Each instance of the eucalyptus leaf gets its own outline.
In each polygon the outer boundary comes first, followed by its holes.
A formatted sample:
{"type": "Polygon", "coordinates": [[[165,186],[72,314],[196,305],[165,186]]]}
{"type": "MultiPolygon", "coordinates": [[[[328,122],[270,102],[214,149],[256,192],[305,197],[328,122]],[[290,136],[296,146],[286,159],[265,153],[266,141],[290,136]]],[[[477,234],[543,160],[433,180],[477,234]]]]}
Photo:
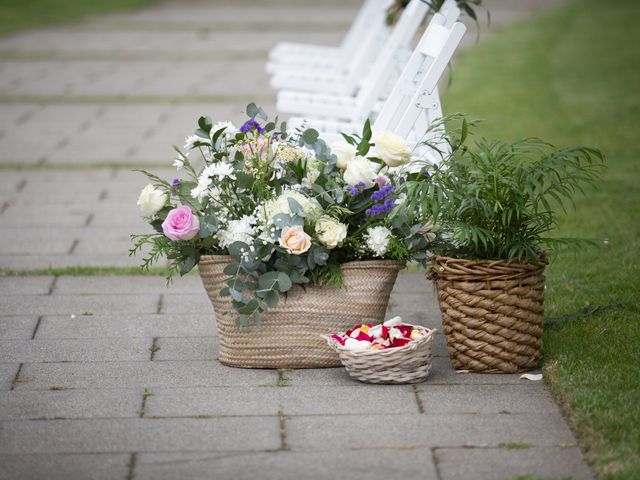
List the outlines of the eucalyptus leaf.
{"type": "Polygon", "coordinates": [[[186,274],[194,268],[198,261],[197,255],[193,255],[189,256],[182,264],[180,268],[180,275],[182,276],[186,274]]]}
{"type": "Polygon", "coordinates": [[[289,290],[292,286],[292,282],[291,280],[287,274],[283,272],[278,272],[278,287],[279,291],[283,293],[289,290]]]}
{"type": "Polygon", "coordinates": [[[319,135],[318,131],[312,128],[309,128],[303,132],[302,137],[305,143],[309,144],[313,144],[318,140],[319,136],[319,135]]]}
{"type": "Polygon", "coordinates": [[[240,264],[235,262],[225,266],[223,270],[223,273],[228,276],[234,276],[238,273],[240,265],[240,264]]]}
{"type": "Polygon", "coordinates": [[[247,117],[254,118],[259,114],[259,110],[255,103],[251,103],[247,105],[246,110],[247,117]]]}
{"type": "Polygon", "coordinates": [[[243,297],[240,291],[236,290],[232,288],[229,288],[229,292],[231,296],[235,301],[240,302],[243,300],[243,297]]]}
{"type": "Polygon", "coordinates": [[[244,253],[249,251],[249,246],[245,243],[240,241],[236,241],[227,247],[230,255],[235,257],[239,257],[243,255],[244,253]]]}
{"type": "Polygon", "coordinates": [[[270,308],[274,308],[278,306],[279,300],[279,294],[275,291],[271,290],[266,293],[263,297],[266,303],[270,308]]]}

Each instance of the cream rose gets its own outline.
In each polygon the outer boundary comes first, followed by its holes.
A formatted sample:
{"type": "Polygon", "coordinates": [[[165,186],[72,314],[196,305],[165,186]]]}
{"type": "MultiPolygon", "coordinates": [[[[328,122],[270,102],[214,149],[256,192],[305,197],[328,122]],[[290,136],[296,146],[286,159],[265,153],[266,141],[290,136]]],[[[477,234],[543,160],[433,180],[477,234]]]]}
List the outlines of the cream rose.
{"type": "Polygon", "coordinates": [[[407,147],[403,139],[399,136],[390,132],[376,132],[373,137],[377,154],[389,167],[396,167],[407,163],[411,158],[412,152],[407,147]]]}
{"type": "Polygon", "coordinates": [[[315,230],[318,235],[318,240],[329,249],[332,249],[336,247],[346,238],[347,232],[347,226],[328,216],[323,216],[316,222],[315,230]]]}
{"type": "Polygon", "coordinates": [[[167,194],[161,190],[156,188],[151,183],[142,190],[138,199],[137,204],[140,208],[144,216],[150,217],[154,215],[163,208],[167,200],[167,194]]]}
{"type": "Polygon", "coordinates": [[[373,186],[377,175],[374,164],[364,157],[360,156],[356,156],[348,165],[343,175],[345,182],[350,185],[356,185],[359,183],[364,183],[367,188],[373,186]]]}
{"type": "Polygon", "coordinates": [[[330,149],[332,154],[336,155],[337,159],[336,167],[342,169],[342,170],[346,169],[349,163],[353,160],[356,155],[356,147],[350,144],[345,141],[337,141],[330,144],[330,149]]]}
{"type": "Polygon", "coordinates": [[[291,198],[300,204],[302,208],[306,213],[311,214],[315,219],[322,215],[323,210],[318,201],[313,198],[308,197],[301,193],[289,190],[284,192],[277,198],[266,203],[264,209],[265,218],[269,224],[272,218],[276,215],[284,213],[290,215],[293,213],[289,204],[288,199],[291,198]]]}
{"type": "Polygon", "coordinates": [[[309,250],[311,246],[311,237],[307,234],[306,234],[301,226],[294,226],[292,227],[283,227],[279,241],[280,245],[286,249],[290,254],[299,255],[309,250]]]}

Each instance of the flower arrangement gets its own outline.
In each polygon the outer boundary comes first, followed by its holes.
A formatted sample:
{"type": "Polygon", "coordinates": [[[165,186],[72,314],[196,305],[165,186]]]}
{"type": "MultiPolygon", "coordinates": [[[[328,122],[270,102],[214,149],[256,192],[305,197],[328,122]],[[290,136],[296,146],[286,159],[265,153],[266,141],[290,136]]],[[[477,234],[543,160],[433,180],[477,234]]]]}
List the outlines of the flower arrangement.
{"type": "Polygon", "coordinates": [[[372,133],[368,121],[364,126],[362,135],[352,136],[328,146],[312,128],[288,132],[284,122],[270,121],[262,109],[251,103],[246,109],[248,119],[239,129],[227,122],[214,124],[209,117],[201,117],[194,135],[188,136],[174,163],[181,177],[168,181],[143,170],[151,182],[141,193],[137,205],[156,232],[133,236],[135,244],[130,253],[136,255],[145,245],[151,247],[142,264],[145,269],[164,256],[170,260],[170,276],[175,273],[186,274],[196,265],[202,255],[230,255],[234,260],[223,270],[230,278],[220,294],[232,297],[235,318],[238,326],[259,320],[262,313],[278,304],[280,297],[295,284],[341,284],[340,265],[351,260],[384,259],[425,261],[427,242],[418,224],[411,223],[400,187],[408,174],[401,168],[411,160],[412,153],[400,138],[389,132],[372,133]]]}

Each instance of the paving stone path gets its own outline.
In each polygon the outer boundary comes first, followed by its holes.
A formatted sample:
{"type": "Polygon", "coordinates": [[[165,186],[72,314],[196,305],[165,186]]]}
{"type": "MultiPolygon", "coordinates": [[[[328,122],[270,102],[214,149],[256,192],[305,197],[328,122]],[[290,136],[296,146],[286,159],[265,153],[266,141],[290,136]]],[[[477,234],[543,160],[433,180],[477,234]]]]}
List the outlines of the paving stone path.
{"type": "MultiPolygon", "coordinates": [[[[340,369],[282,371],[230,369],[217,363],[215,317],[197,276],[182,277],[168,290],[161,277],[41,275],[0,277],[0,479],[186,479],[303,478],[510,479],[522,474],[547,478],[592,479],[572,433],[543,383],[521,380],[517,375],[478,375],[458,373],[450,366],[443,337],[437,337],[433,370],[427,382],[416,386],[371,386],[354,382],[340,369]]],[[[133,12],[105,16],[68,27],[21,33],[0,40],[0,269],[18,271],[84,266],[125,267],[137,264],[127,257],[130,232],[146,230],[134,204],[145,178],[130,171],[131,166],[169,164],[172,143],[179,143],[201,113],[239,122],[246,102],[256,100],[272,112],[274,97],[262,68],[268,48],[281,39],[337,44],[358,7],[358,1],[303,2],[250,0],[241,2],[170,3],[133,12]]],[[[420,273],[401,273],[391,299],[388,316],[401,315],[407,321],[442,329],[432,287],[420,273]]],[[[559,2],[550,0],[487,0],[495,28],[559,2]]]]}

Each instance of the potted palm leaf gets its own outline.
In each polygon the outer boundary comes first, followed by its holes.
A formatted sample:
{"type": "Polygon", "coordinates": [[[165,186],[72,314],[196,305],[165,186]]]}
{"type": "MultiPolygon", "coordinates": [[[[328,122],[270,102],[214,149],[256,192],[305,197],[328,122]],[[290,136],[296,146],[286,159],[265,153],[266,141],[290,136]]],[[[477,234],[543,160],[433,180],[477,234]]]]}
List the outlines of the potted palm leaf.
{"type": "Polygon", "coordinates": [[[469,126],[464,119],[454,142],[448,137],[452,152],[437,166],[432,165],[411,176],[404,186],[410,213],[415,211],[428,226],[424,230],[431,240],[432,263],[428,275],[435,283],[451,360],[455,368],[479,372],[519,372],[538,367],[542,343],[544,270],[549,258],[563,246],[580,244],[580,240],[548,236],[557,224],[559,210],[566,212],[575,194],[584,192],[584,187],[596,181],[603,162],[601,151],[585,147],[558,148],[537,138],[510,143],[482,140],[468,149],[464,144],[469,126]]]}

